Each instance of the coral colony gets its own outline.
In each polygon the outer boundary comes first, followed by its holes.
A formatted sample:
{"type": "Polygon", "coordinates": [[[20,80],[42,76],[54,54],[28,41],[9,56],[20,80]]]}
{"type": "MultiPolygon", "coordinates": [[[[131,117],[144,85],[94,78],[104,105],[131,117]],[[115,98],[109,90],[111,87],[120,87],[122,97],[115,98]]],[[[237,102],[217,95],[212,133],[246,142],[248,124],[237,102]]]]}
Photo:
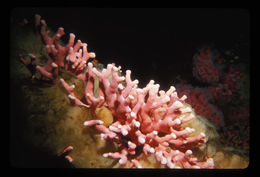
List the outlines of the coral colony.
{"type": "Polygon", "coordinates": [[[230,101],[235,98],[239,95],[239,82],[242,76],[242,72],[238,69],[230,67],[227,71],[224,71],[217,62],[218,58],[218,51],[213,49],[209,47],[205,47],[198,50],[198,52],[194,55],[193,60],[193,75],[197,80],[206,85],[206,87],[194,87],[190,85],[186,84],[187,85],[181,84],[175,86],[180,96],[184,94],[188,97],[187,98],[186,102],[191,105],[194,109],[196,113],[207,118],[218,128],[224,127],[224,116],[222,112],[214,103],[221,100],[230,101]]]}
{"type": "Polygon", "coordinates": [[[242,75],[241,71],[237,69],[230,67],[228,71],[224,72],[217,63],[218,55],[218,51],[214,50],[212,50],[209,46],[208,48],[204,48],[200,49],[198,53],[194,55],[193,60],[194,65],[193,69],[193,73],[194,77],[198,79],[200,81],[206,83],[210,85],[209,90],[210,92],[213,96],[215,100],[218,100],[224,97],[229,100],[235,97],[238,93],[237,93],[239,89],[239,80],[241,79],[242,75]]]}
{"type": "Polygon", "coordinates": [[[187,97],[186,102],[191,105],[197,114],[202,116],[206,118],[218,128],[223,127],[224,125],[224,116],[222,112],[217,106],[213,104],[214,100],[213,96],[211,94],[207,88],[194,87],[190,85],[177,85],[176,88],[179,94],[180,95],[181,95],[185,94],[187,97]]]}
{"type": "MultiPolygon", "coordinates": [[[[188,127],[184,128],[180,125],[196,117],[191,107],[185,103],[186,96],[178,97],[175,87],[171,86],[168,91],[159,90],[160,85],[151,80],[144,88],[138,88],[138,80],[131,80],[131,70],[126,70],[126,75],[122,76],[121,67],[114,64],[108,64],[107,67],[101,70],[93,66],[89,59],[95,58],[95,53],[89,53],[87,50],[87,43],[82,43],[79,39],[74,46],[75,34],[70,34],[69,42],[65,47],[60,44],[60,39],[64,32],[64,28],[59,28],[55,35],[51,38],[48,34],[46,22],[37,14],[35,29],[41,29],[39,33],[46,45],[46,49],[49,55],[49,60],[45,66],[40,66],[36,63],[22,60],[26,66],[30,65],[35,67],[42,75],[50,79],[55,85],[59,80],[65,89],[72,104],[76,106],[82,106],[89,109],[94,115],[96,109],[102,106],[106,106],[112,113],[114,120],[112,124],[105,126],[104,122],[100,120],[89,120],[84,122],[82,126],[93,127],[101,133],[99,137],[103,140],[113,141],[118,143],[118,152],[112,152],[104,153],[102,157],[117,159],[120,165],[124,165],[129,161],[132,167],[141,168],[138,157],[143,152],[145,155],[154,154],[157,161],[165,165],[170,168],[214,168],[214,163],[212,158],[205,158],[202,162],[193,156],[193,148],[205,143],[205,134],[201,133],[197,136],[190,136],[196,130],[188,127]],[[70,85],[62,78],[58,79],[58,69],[60,67],[74,74],[80,79],[86,82],[85,92],[85,100],[81,101],[75,95],[73,91],[76,86],[70,85]],[[94,90],[98,90],[98,94],[94,94],[94,90]]],[[[61,153],[67,153],[74,148],[69,146],[61,153]]],[[[66,157],[69,161],[73,160],[68,154],[66,157]]],[[[31,55],[34,60],[36,58],[31,55]]]]}

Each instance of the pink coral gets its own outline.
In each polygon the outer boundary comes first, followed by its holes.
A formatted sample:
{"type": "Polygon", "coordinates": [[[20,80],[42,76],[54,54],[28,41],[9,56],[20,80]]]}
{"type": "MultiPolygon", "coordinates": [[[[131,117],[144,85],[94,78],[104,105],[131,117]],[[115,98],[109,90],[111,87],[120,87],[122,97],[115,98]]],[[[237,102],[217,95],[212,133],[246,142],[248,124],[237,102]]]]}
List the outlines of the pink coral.
{"type": "Polygon", "coordinates": [[[220,65],[216,62],[217,58],[217,51],[215,51],[209,47],[207,48],[203,48],[198,51],[199,52],[195,54],[193,58],[193,74],[195,78],[202,82],[209,84],[209,90],[214,98],[215,100],[226,99],[230,100],[238,95],[239,87],[239,82],[242,76],[242,74],[240,70],[232,67],[228,68],[228,72],[224,72],[223,69],[220,69],[220,65]]]}
{"type": "Polygon", "coordinates": [[[185,95],[187,96],[186,102],[192,106],[197,114],[202,116],[206,118],[211,122],[218,128],[220,128],[224,126],[224,116],[222,112],[218,107],[213,104],[214,100],[214,98],[208,88],[204,88],[194,87],[190,85],[182,85],[180,84],[176,86],[178,92],[180,96],[185,95]]]}
{"type": "MultiPolygon", "coordinates": [[[[61,26],[51,38],[49,35],[50,31],[47,29],[47,25],[45,20],[41,20],[41,15],[35,15],[35,29],[37,34],[40,34],[43,41],[46,46],[46,50],[49,56],[49,58],[45,66],[36,65],[35,68],[44,76],[48,78],[55,84],[58,82],[58,70],[60,67],[74,74],[79,78],[83,80],[86,80],[85,76],[84,71],[86,64],[90,58],[95,58],[95,53],[87,51],[87,43],[82,43],[79,39],[74,46],[75,35],[70,32],[70,37],[67,45],[63,46],[60,41],[61,37],[65,34],[64,30],[61,26]]],[[[25,65],[27,63],[23,62],[25,65]]]]}
{"type": "Polygon", "coordinates": [[[24,59],[24,57],[20,55],[20,60],[27,68],[31,73],[31,77],[34,78],[35,76],[37,63],[36,60],[36,56],[30,53],[30,54],[27,55],[30,57],[30,61],[24,59]]]}
{"type": "Polygon", "coordinates": [[[213,53],[212,50],[212,49],[208,47],[209,48],[204,48],[200,49],[198,53],[194,55],[193,60],[194,67],[193,68],[193,74],[199,81],[212,84],[218,82],[222,74],[220,69],[215,65],[215,61],[217,56],[214,51],[213,53]]]}
{"type": "Polygon", "coordinates": [[[216,92],[214,94],[216,100],[220,99],[222,97],[226,97],[224,98],[230,100],[232,99],[237,96],[238,96],[239,88],[240,90],[239,85],[240,84],[239,82],[242,76],[241,70],[230,67],[228,71],[229,72],[226,72],[223,78],[216,88],[216,92]]]}
{"type": "MultiPolygon", "coordinates": [[[[102,106],[106,106],[112,113],[114,120],[112,124],[106,127],[101,120],[89,120],[84,122],[83,125],[89,127],[93,127],[100,132],[101,139],[115,141],[118,143],[118,152],[111,152],[103,154],[103,157],[117,159],[120,165],[125,165],[129,160],[132,167],[142,168],[137,155],[141,154],[138,150],[140,148],[145,155],[154,154],[158,162],[165,165],[170,168],[214,168],[214,163],[212,158],[207,158],[202,161],[200,161],[192,155],[192,149],[204,143],[206,134],[201,133],[197,136],[190,136],[196,130],[189,127],[183,128],[182,124],[196,117],[191,107],[185,103],[186,96],[179,98],[173,85],[167,92],[159,89],[160,85],[151,80],[144,88],[138,88],[138,80],[131,81],[131,71],[127,70],[125,76],[121,76],[121,67],[116,67],[115,64],[108,64],[106,68],[101,71],[94,67],[92,63],[87,63],[89,59],[95,57],[95,53],[88,53],[86,44],[78,40],[74,46],[75,35],[71,33],[68,44],[65,47],[60,44],[60,37],[65,34],[63,28],[59,28],[54,36],[50,38],[46,23],[40,16],[36,15],[36,24],[35,29],[40,28],[40,34],[43,40],[46,45],[46,49],[49,55],[49,60],[45,66],[35,66],[43,75],[49,78],[55,83],[57,82],[59,66],[76,75],[80,79],[86,81],[85,94],[85,101],[78,99],[74,93],[75,85],[70,85],[61,77],[60,81],[67,93],[69,98],[73,105],[88,108],[94,115],[96,109],[102,106]],[[84,70],[87,65],[87,71],[84,70]],[[38,26],[42,24],[41,28],[38,26]],[[97,94],[94,92],[98,90],[97,94]]],[[[70,152],[73,148],[69,146],[61,154],[70,152]]],[[[67,155],[69,161],[73,160],[67,155]]]]}
{"type": "Polygon", "coordinates": [[[187,103],[191,104],[197,114],[201,115],[207,118],[218,128],[222,127],[224,124],[224,117],[222,112],[214,103],[222,101],[226,102],[231,100],[239,95],[239,82],[242,76],[241,71],[232,67],[226,68],[229,70],[225,71],[222,67],[222,70],[220,66],[216,61],[218,56],[217,54],[218,52],[209,48],[202,48],[194,55],[193,60],[193,76],[200,81],[208,84],[208,86],[203,88],[194,87],[190,86],[179,85],[179,93],[184,94],[188,96],[187,103]]]}
{"type": "MultiPolygon", "coordinates": [[[[195,137],[189,135],[195,131],[193,128],[182,128],[182,124],[194,118],[194,114],[191,108],[184,103],[186,96],[179,98],[173,85],[167,92],[159,90],[159,84],[155,84],[152,79],[143,89],[137,87],[138,80],[131,81],[131,70],[126,70],[126,76],[119,76],[120,68],[112,64],[108,64],[106,68],[99,72],[92,63],[88,63],[87,75],[88,75],[87,85],[91,85],[85,90],[86,100],[90,109],[94,110],[105,104],[112,113],[114,117],[114,122],[108,127],[104,126],[102,120],[90,120],[84,122],[84,126],[95,127],[101,134],[101,139],[115,141],[119,143],[119,151],[106,153],[102,156],[119,159],[119,164],[125,165],[129,159],[133,167],[142,167],[135,157],[137,155],[137,149],[141,148],[145,155],[153,153],[158,161],[170,168],[212,168],[214,164],[211,158],[199,163],[196,158],[192,157],[192,153],[191,149],[205,142],[205,134],[203,133],[195,137]],[[101,86],[100,87],[102,95],[94,96],[93,76],[97,76],[101,86]]],[[[66,81],[60,80],[69,94],[72,94],[70,87],[66,86],[66,81]]]]}

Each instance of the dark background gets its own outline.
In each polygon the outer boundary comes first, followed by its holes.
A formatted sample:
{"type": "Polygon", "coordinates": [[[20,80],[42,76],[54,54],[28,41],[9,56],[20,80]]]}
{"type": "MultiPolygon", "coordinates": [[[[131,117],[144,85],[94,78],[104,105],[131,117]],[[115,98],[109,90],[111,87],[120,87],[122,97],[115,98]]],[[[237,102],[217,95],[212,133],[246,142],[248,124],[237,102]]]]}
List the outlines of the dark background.
{"type": "Polygon", "coordinates": [[[175,77],[179,75],[183,76],[192,74],[192,57],[200,46],[213,45],[220,51],[229,50],[236,47],[242,60],[249,63],[249,54],[250,10],[246,9],[216,8],[123,8],[45,8],[17,8],[11,11],[13,20],[27,18],[30,23],[34,22],[34,14],[39,14],[46,20],[48,27],[55,31],[62,26],[65,30],[64,41],[67,42],[70,33],[76,34],[76,40],[79,39],[84,42],[88,43],[88,51],[95,52],[100,63],[105,64],[114,62],[117,66],[121,65],[124,72],[127,69],[132,70],[132,79],[139,79],[139,87],[143,87],[152,79],[161,85],[161,89],[166,90],[171,86],[175,84],[175,77]]]}

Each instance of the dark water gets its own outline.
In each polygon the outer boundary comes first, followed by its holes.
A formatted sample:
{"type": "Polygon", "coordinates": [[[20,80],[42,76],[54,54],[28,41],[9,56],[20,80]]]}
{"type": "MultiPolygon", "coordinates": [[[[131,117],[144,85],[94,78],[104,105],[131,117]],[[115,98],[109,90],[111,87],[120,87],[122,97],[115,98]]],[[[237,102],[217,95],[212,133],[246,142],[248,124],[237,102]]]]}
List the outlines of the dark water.
{"type": "Polygon", "coordinates": [[[169,88],[170,84],[174,84],[173,76],[180,75],[191,75],[192,61],[192,57],[199,46],[212,44],[221,50],[231,49],[240,44],[239,53],[242,59],[249,63],[249,38],[250,26],[249,21],[251,12],[246,9],[170,9],[149,9],[135,8],[131,9],[127,8],[114,8],[110,9],[104,8],[30,8],[26,9],[13,9],[13,20],[26,18],[30,21],[33,21],[33,14],[40,14],[46,21],[53,31],[62,26],[65,30],[64,40],[66,41],[70,33],[74,33],[76,38],[88,43],[88,50],[93,51],[97,54],[97,58],[101,63],[105,64],[113,62],[125,69],[133,70],[132,77],[140,80],[140,87],[145,86],[151,78],[161,85],[162,89],[165,90],[169,88]]]}

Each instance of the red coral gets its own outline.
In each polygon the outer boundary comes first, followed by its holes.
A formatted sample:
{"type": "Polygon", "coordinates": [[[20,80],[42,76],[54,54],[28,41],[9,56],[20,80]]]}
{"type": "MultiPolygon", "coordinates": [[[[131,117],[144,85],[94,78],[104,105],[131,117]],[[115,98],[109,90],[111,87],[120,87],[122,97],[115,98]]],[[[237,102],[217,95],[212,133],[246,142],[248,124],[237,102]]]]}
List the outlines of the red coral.
{"type": "Polygon", "coordinates": [[[202,82],[210,83],[210,84],[218,82],[220,78],[221,74],[221,70],[217,67],[216,67],[215,63],[214,63],[217,56],[214,52],[212,52],[211,48],[201,48],[198,53],[194,55],[193,60],[193,65],[194,65],[193,69],[193,73],[194,77],[195,77],[202,82]]]}
{"type": "Polygon", "coordinates": [[[239,96],[240,82],[242,75],[241,71],[230,66],[226,72],[224,69],[220,69],[220,65],[216,61],[218,55],[216,55],[217,51],[214,51],[209,47],[200,49],[193,57],[193,75],[200,81],[208,84],[208,87],[201,88],[189,86],[183,87],[183,86],[179,89],[180,93],[185,93],[188,97],[187,102],[192,105],[197,113],[207,118],[219,128],[224,125],[224,119],[223,114],[217,106],[212,104],[216,104],[216,102],[224,101],[225,102],[230,101],[238,96],[239,96]]]}
{"type": "Polygon", "coordinates": [[[238,108],[232,108],[229,114],[228,113],[226,117],[227,121],[228,122],[243,122],[249,119],[250,113],[249,108],[245,107],[242,107],[238,108]]]}
{"type": "Polygon", "coordinates": [[[214,105],[213,106],[214,99],[211,94],[209,90],[210,89],[204,88],[194,87],[190,85],[181,85],[181,84],[176,86],[178,92],[180,96],[186,95],[187,97],[186,102],[192,106],[197,114],[202,116],[206,118],[211,122],[218,128],[220,128],[224,126],[224,116],[220,109],[214,105]]]}
{"type": "MultiPolygon", "coordinates": [[[[231,67],[225,75],[222,81],[223,85],[227,85],[227,86],[232,98],[237,96],[240,88],[239,86],[239,82],[242,77],[242,74],[240,70],[239,69],[235,69],[231,67]]],[[[224,96],[224,93],[223,94],[224,96]]]]}
{"type": "Polygon", "coordinates": [[[200,49],[198,53],[194,55],[193,60],[193,73],[194,77],[198,79],[200,81],[209,84],[209,89],[211,93],[215,100],[225,99],[226,100],[230,100],[238,95],[239,87],[239,82],[242,76],[241,70],[230,67],[227,72],[222,71],[216,61],[217,57],[218,56],[214,53],[218,53],[214,51],[209,47],[208,48],[204,48],[200,49]]]}

